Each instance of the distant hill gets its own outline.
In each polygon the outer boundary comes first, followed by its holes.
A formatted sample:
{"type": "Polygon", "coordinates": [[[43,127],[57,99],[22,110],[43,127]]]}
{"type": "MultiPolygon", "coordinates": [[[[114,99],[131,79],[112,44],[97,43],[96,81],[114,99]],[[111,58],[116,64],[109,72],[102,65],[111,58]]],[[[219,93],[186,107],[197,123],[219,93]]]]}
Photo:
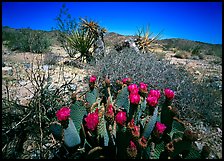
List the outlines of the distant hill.
{"type": "Polygon", "coordinates": [[[215,55],[219,57],[222,57],[222,45],[220,44],[212,44],[196,41],[187,40],[183,39],[175,38],[171,38],[173,39],[167,39],[159,40],[158,43],[160,43],[165,49],[176,48],[180,50],[188,51],[192,51],[193,49],[198,48],[205,54],[215,55]]]}
{"type": "MultiPolygon", "coordinates": [[[[172,48],[175,48],[179,50],[188,51],[190,52],[196,48],[200,49],[201,52],[203,52],[203,54],[211,55],[215,55],[219,57],[222,57],[222,45],[220,44],[212,44],[196,41],[189,40],[177,38],[170,38],[172,39],[168,39],[158,40],[154,42],[162,45],[165,50],[168,50],[172,48]]],[[[113,32],[107,32],[104,37],[105,45],[108,46],[112,46],[127,39],[132,38],[136,38],[136,36],[127,36],[123,35],[113,32]]],[[[57,31],[56,30],[52,31],[44,31],[40,30],[38,31],[44,32],[53,43],[58,45],[56,34],[57,31]]],[[[3,26],[2,29],[2,34],[3,34],[2,39],[4,39],[5,34],[3,33],[7,32],[15,32],[20,29],[14,29],[7,26],[3,26]]]]}

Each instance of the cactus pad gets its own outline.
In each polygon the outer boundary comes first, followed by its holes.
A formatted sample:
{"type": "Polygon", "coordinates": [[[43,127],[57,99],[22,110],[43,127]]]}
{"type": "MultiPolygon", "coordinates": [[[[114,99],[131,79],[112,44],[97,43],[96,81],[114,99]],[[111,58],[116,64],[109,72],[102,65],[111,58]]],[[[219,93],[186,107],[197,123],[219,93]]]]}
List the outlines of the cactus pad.
{"type": "Polygon", "coordinates": [[[83,119],[83,116],[87,114],[87,112],[85,106],[84,106],[82,101],[76,101],[73,105],[72,103],[70,116],[73,121],[78,132],[79,132],[81,128],[81,124],[83,119]]]}

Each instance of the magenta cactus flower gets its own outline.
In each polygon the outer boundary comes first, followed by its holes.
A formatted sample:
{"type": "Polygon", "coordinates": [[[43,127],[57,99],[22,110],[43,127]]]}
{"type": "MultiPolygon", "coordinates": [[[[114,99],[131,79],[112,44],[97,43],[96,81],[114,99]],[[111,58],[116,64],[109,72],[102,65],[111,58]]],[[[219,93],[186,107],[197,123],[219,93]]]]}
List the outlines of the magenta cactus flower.
{"type": "Polygon", "coordinates": [[[131,78],[126,78],[122,79],[123,84],[127,84],[131,82],[131,78]]]}
{"type": "Polygon", "coordinates": [[[156,131],[160,134],[164,134],[162,133],[164,132],[166,128],[165,124],[159,123],[161,122],[156,122],[155,129],[156,127],[156,131]]]}
{"type": "Polygon", "coordinates": [[[159,99],[161,95],[159,90],[150,90],[149,93],[150,96],[154,96],[158,98],[156,99],[159,99]]]}
{"type": "Polygon", "coordinates": [[[68,107],[62,107],[61,109],[56,112],[56,115],[59,121],[66,121],[70,116],[71,109],[68,107]]]}
{"type": "Polygon", "coordinates": [[[107,108],[107,112],[105,113],[108,115],[112,115],[110,116],[114,115],[113,106],[111,103],[107,108]]]}
{"type": "Polygon", "coordinates": [[[119,112],[118,112],[115,118],[116,122],[121,125],[123,126],[126,120],[127,120],[126,113],[126,112],[121,111],[119,112]]]}
{"type": "Polygon", "coordinates": [[[168,88],[167,87],[164,91],[164,93],[167,99],[172,100],[173,99],[175,95],[174,91],[168,88]]]}
{"type": "Polygon", "coordinates": [[[133,136],[138,138],[140,135],[140,127],[135,125],[133,129],[132,130],[132,134],[133,136]]]}
{"type": "Polygon", "coordinates": [[[148,86],[148,85],[142,82],[140,82],[139,85],[139,91],[143,92],[147,92],[148,86]]]}
{"type": "Polygon", "coordinates": [[[155,96],[148,95],[147,99],[146,100],[147,104],[152,107],[155,107],[158,103],[158,98],[155,96]]]}
{"type": "Polygon", "coordinates": [[[96,111],[92,113],[88,113],[88,114],[84,120],[85,120],[86,124],[85,125],[89,130],[94,131],[96,128],[99,122],[99,119],[97,111],[96,111]]]}
{"type": "Polygon", "coordinates": [[[134,129],[135,125],[133,117],[130,122],[129,122],[127,126],[130,130],[134,129]]]}
{"type": "Polygon", "coordinates": [[[131,93],[129,96],[130,103],[133,104],[138,105],[140,101],[140,95],[139,94],[131,93]]]}
{"type": "Polygon", "coordinates": [[[138,92],[138,86],[136,84],[132,84],[128,86],[128,89],[129,93],[133,93],[137,94],[138,92]]]}
{"type": "Polygon", "coordinates": [[[95,75],[92,75],[89,80],[90,83],[95,83],[96,79],[97,79],[95,75]]]}

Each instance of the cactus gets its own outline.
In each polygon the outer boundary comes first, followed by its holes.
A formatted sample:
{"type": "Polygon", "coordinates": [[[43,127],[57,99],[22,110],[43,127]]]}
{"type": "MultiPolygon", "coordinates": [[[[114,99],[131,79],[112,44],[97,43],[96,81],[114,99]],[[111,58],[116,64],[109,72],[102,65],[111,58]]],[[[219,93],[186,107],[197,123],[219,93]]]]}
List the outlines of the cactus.
{"type": "Polygon", "coordinates": [[[73,121],[78,132],[79,132],[81,128],[81,124],[83,119],[83,116],[87,114],[87,112],[85,106],[84,106],[82,101],[76,101],[75,103],[71,105],[71,113],[70,115],[72,116],[70,116],[73,121]]]}
{"type": "Polygon", "coordinates": [[[129,113],[129,109],[130,105],[129,98],[128,99],[129,93],[126,85],[123,89],[122,87],[122,90],[118,93],[117,98],[115,103],[119,109],[119,107],[120,107],[124,108],[127,112],[127,114],[129,113]]]}
{"type": "Polygon", "coordinates": [[[146,125],[144,129],[143,136],[148,139],[149,139],[150,136],[152,131],[153,130],[157,119],[158,111],[158,107],[159,106],[155,107],[153,114],[153,115],[150,119],[150,120],[146,125]]]}
{"type": "Polygon", "coordinates": [[[57,123],[52,123],[50,126],[50,130],[53,135],[55,139],[60,140],[62,139],[62,135],[63,129],[61,125],[57,123]]]}
{"type": "Polygon", "coordinates": [[[83,100],[77,100],[75,95],[71,106],[61,108],[56,114],[61,125],[53,122],[50,126],[50,130],[56,139],[61,140],[64,136],[64,142],[67,147],[74,147],[80,144],[84,141],[83,147],[87,154],[91,152],[91,148],[100,147],[103,153],[102,153],[104,157],[109,157],[105,155],[114,155],[113,158],[118,159],[125,159],[129,158],[144,159],[178,158],[181,153],[183,158],[195,159],[208,157],[208,153],[200,152],[192,147],[192,143],[195,139],[195,135],[185,128],[185,126],[182,121],[174,117],[177,112],[170,106],[174,96],[171,92],[164,96],[168,98],[164,103],[161,113],[159,113],[158,98],[156,104],[152,106],[149,105],[150,102],[145,98],[141,96],[139,98],[129,95],[128,87],[124,84],[122,89],[118,93],[110,89],[109,78],[107,81],[107,85],[99,92],[95,84],[97,78],[93,75],[90,79],[90,89],[86,94],[83,100]],[[104,149],[108,149],[107,153],[103,154],[106,150],[104,149]],[[115,99],[114,101],[112,98],[112,94],[115,99]],[[168,126],[168,130],[164,128],[168,126]],[[85,146],[87,142],[89,146],[85,146]],[[82,124],[85,125],[82,129],[82,124]],[[151,111],[149,113],[149,107],[151,111]],[[156,122],[160,122],[157,125],[156,122]]]}
{"type": "Polygon", "coordinates": [[[76,128],[72,120],[70,118],[69,121],[68,128],[62,130],[64,130],[64,141],[65,145],[69,147],[73,147],[81,143],[81,140],[76,128]]]}
{"type": "Polygon", "coordinates": [[[94,104],[99,96],[99,94],[98,89],[94,88],[94,89],[87,92],[86,95],[86,100],[92,107],[93,104],[93,102],[94,104]]]}
{"type": "Polygon", "coordinates": [[[106,127],[106,123],[103,113],[99,118],[99,123],[97,127],[97,132],[99,137],[103,138],[104,142],[104,146],[108,146],[109,138],[108,133],[106,127]]]}

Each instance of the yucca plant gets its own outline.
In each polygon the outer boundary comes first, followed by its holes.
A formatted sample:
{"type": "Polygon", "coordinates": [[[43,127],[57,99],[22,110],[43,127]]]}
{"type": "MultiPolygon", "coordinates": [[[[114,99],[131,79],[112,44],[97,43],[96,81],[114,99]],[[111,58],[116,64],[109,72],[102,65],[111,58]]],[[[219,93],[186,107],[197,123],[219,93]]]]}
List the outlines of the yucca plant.
{"type": "Polygon", "coordinates": [[[156,37],[150,38],[151,35],[152,37],[153,32],[150,32],[149,27],[148,25],[145,30],[144,27],[143,27],[139,29],[139,27],[136,35],[138,37],[136,41],[136,43],[139,49],[140,50],[144,53],[148,52],[150,49],[150,47],[151,43],[158,39],[159,39],[159,38],[161,35],[162,31],[155,36],[156,37]]]}
{"type": "Polygon", "coordinates": [[[79,52],[81,53],[81,60],[85,61],[84,60],[83,58],[85,58],[87,62],[90,62],[92,57],[92,55],[90,51],[90,49],[92,46],[95,40],[95,35],[91,32],[87,30],[87,31],[79,29],[75,30],[77,31],[73,31],[72,30],[71,35],[67,36],[66,37],[70,45],[79,52]]]}
{"type": "Polygon", "coordinates": [[[102,84],[101,88],[97,85],[97,76],[91,76],[89,80],[89,90],[83,96],[72,95],[72,105],[69,107],[62,107],[56,114],[60,123],[52,124],[50,129],[54,136],[69,148],[82,148],[84,153],[83,158],[96,158],[133,159],[148,159],[171,158],[178,158],[179,154],[184,154],[184,158],[201,158],[201,152],[192,148],[193,141],[195,141],[195,137],[192,137],[190,132],[186,129],[184,122],[175,120],[171,117],[165,118],[164,107],[172,106],[172,101],[175,95],[174,91],[167,89],[164,90],[164,95],[166,100],[162,109],[162,115],[160,108],[159,100],[163,96],[159,89],[148,89],[148,85],[142,82],[138,85],[133,83],[131,85],[131,79],[125,78],[114,86],[107,77],[102,84]],[[163,137],[164,133],[170,136],[170,140],[168,141],[163,137]],[[118,84],[118,88],[114,87],[118,84]],[[167,121],[167,119],[171,119],[171,121],[167,121]]]}

